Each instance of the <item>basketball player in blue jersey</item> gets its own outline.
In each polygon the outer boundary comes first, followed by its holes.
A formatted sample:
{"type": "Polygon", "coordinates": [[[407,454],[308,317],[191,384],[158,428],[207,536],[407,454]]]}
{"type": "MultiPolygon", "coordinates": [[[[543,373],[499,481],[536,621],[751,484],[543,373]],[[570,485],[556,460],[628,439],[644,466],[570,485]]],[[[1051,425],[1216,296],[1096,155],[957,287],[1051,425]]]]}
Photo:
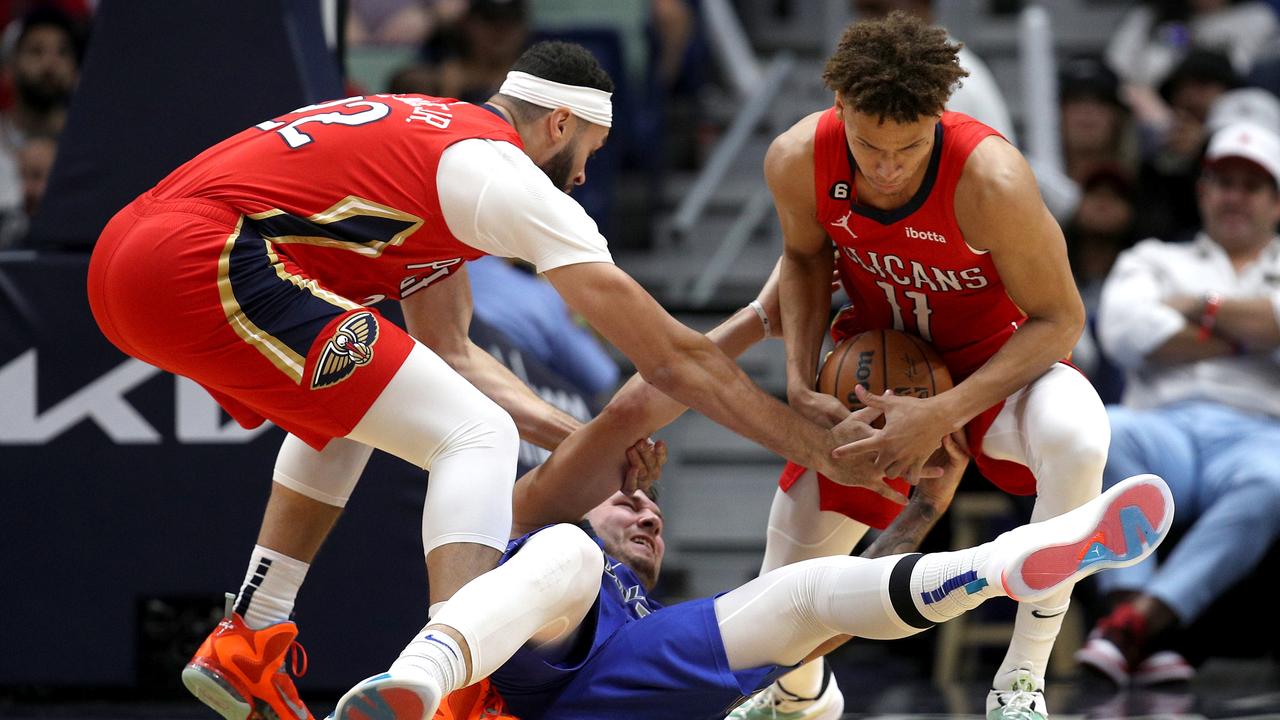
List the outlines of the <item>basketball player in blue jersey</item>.
{"type": "MultiPolygon", "coordinates": [[[[652,466],[652,454],[634,440],[674,420],[685,408],[637,378],[631,380],[598,418],[572,434],[543,465],[516,483],[513,533],[527,533],[510,542],[500,567],[464,585],[385,672],[367,679],[344,695],[334,713],[339,720],[424,720],[431,717],[444,695],[488,677],[506,701],[508,711],[523,720],[583,720],[604,717],[641,720],[717,718],[790,667],[824,652],[847,635],[876,639],[904,638],[971,609],[989,597],[1006,596],[1020,601],[1041,597],[1100,569],[1134,564],[1151,553],[1167,532],[1174,511],[1166,485],[1154,475],[1133,477],[1095,500],[1057,518],[1013,530],[978,548],[947,553],[894,555],[875,559],[842,556],[816,559],[780,568],[725,594],[664,608],[647,596],[658,577],[664,552],[661,511],[649,494],[616,492],[619,460],[628,450],[649,455],[640,465],[652,466]],[[598,536],[594,538],[570,522],[584,515],[598,536]]],[[[761,318],[745,307],[708,336],[730,356],[739,354],[779,323],[774,281],[757,302],[761,318]]],[[[900,522],[917,515],[935,516],[949,500],[969,458],[950,435],[943,442],[947,457],[941,478],[923,479],[900,522]]],[[[920,538],[893,526],[882,539],[912,545],[920,538]]],[[[861,420],[869,423],[878,411],[866,409],[861,420]]]]}

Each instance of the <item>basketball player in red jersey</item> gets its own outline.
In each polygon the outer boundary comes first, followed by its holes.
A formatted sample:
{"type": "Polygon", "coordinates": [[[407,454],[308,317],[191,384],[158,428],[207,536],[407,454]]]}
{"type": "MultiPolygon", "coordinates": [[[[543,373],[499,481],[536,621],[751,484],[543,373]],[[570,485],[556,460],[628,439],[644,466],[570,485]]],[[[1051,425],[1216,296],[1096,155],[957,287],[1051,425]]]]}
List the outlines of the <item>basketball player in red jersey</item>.
{"type": "MultiPolygon", "coordinates": [[[[1012,494],[1037,494],[1033,521],[1057,516],[1099,495],[1110,432],[1103,406],[1087,379],[1062,361],[1081,334],[1085,313],[1067,263],[1063,234],[1042,202],[1033,175],[1019,152],[995,131],[965,115],[944,111],[949,95],[965,75],[945,31],[897,12],[886,19],[849,26],[823,75],[835,95],[834,107],[804,118],[772,142],[764,165],[783,231],[782,299],[790,404],[815,422],[836,423],[849,413],[835,398],[817,392],[813,387],[829,305],[828,286],[834,261],[851,304],[835,321],[832,330],[838,338],[875,328],[893,328],[920,336],[938,349],[957,383],[954,389],[930,399],[870,396],[859,387],[860,400],[885,412],[884,428],[836,453],[870,457],[885,477],[914,480],[945,434],[964,428],[978,466],[991,481],[1012,494]]],[[[808,558],[847,553],[870,527],[884,527],[901,509],[859,489],[842,487],[794,463],[784,471],[771,513],[764,571],[808,558]]],[[[1019,606],[1013,639],[988,696],[988,718],[1046,716],[1042,685],[1047,661],[1070,599],[1070,587],[1041,600],[1019,606]]],[[[834,683],[822,684],[822,668],[812,663],[785,677],[731,717],[835,718],[843,704],[834,683]]]]}
{"type": "MultiPolygon", "coordinates": [[[[612,81],[582,47],[549,42],[526,51],[492,102],[482,106],[416,95],[354,97],[300,108],[235,135],[191,160],[112,218],[95,248],[87,281],[91,307],[104,334],[126,353],[201,383],[240,423],[252,428],[267,418],[289,431],[275,469],[273,493],[234,613],[210,636],[183,673],[189,688],[228,719],[261,714],[310,718],[283,666],[298,631],[288,618],[310,562],[347,499],[373,446],[431,471],[422,528],[433,606],[497,562],[508,540],[518,432],[550,449],[575,426],[467,340],[471,301],[463,263],[485,254],[520,257],[538,267],[573,307],[628,356],[659,389],[788,457],[808,463],[851,483],[869,475],[865,461],[834,462],[830,451],[866,428],[855,420],[838,429],[816,425],[764,394],[707,339],[677,323],[632,279],[612,264],[605,239],[567,192],[585,180],[585,162],[610,133],[612,81]],[[384,298],[401,301],[409,334],[366,306],[384,298]]],[[[870,482],[885,496],[897,496],[878,478],[870,482]]]]}

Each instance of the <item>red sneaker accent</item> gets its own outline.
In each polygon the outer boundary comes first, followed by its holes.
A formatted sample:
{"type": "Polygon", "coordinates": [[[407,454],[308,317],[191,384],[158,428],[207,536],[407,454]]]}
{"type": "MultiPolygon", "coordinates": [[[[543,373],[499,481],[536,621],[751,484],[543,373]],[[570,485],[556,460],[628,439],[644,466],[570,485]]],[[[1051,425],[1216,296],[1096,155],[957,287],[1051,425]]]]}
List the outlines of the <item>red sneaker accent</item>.
{"type": "Polygon", "coordinates": [[[1137,485],[1112,500],[1096,529],[1085,538],[1071,543],[1045,548],[1034,553],[1025,560],[1021,568],[1022,581],[1032,590],[1040,590],[1056,584],[1081,569],[1082,562],[1095,543],[1103,545],[1118,558],[1126,556],[1131,551],[1126,545],[1125,533],[1120,516],[1121,509],[1131,506],[1138,506],[1151,528],[1159,528],[1166,511],[1164,498],[1158,489],[1150,485],[1137,485]]]}
{"type": "Polygon", "coordinates": [[[204,641],[184,670],[184,681],[201,701],[222,712],[219,707],[240,702],[252,704],[248,717],[261,716],[267,707],[282,720],[315,720],[301,700],[292,679],[284,666],[287,655],[294,674],[300,676],[306,672],[306,655],[300,644],[296,643],[297,627],[293,622],[278,623],[259,630],[248,629],[240,615],[234,614],[224,619],[204,641]],[[223,703],[224,698],[210,697],[221,691],[231,703],[223,703]],[[200,676],[211,682],[199,683],[200,676]]]}

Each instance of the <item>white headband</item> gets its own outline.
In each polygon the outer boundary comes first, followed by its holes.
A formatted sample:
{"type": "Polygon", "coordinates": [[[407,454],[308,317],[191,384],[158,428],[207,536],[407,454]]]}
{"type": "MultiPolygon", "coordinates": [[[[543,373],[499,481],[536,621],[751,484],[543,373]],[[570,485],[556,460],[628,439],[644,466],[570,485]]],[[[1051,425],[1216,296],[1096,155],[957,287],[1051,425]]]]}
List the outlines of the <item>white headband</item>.
{"type": "Polygon", "coordinates": [[[545,108],[565,107],[581,119],[607,128],[611,128],[612,114],[611,93],[593,88],[559,83],[519,71],[510,71],[499,90],[500,94],[511,96],[545,108]]]}

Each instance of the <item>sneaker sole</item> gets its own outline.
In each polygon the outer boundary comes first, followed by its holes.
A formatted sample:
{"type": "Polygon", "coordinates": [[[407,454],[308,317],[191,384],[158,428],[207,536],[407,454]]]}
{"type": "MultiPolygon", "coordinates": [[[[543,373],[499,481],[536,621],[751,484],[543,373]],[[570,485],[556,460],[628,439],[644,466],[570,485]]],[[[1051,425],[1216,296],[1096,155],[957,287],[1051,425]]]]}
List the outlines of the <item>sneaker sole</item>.
{"type": "Polygon", "coordinates": [[[335,709],[333,716],[336,720],[429,720],[439,706],[440,698],[435,688],[394,679],[387,673],[366,680],[343,696],[335,709]]]}
{"type": "Polygon", "coordinates": [[[1033,599],[1047,595],[1063,585],[1070,584],[1103,569],[1126,567],[1137,563],[1149,556],[1167,534],[1173,518],[1173,499],[1165,481],[1154,475],[1139,475],[1122,481],[1095,500],[1049,522],[1069,519],[1080,527],[1071,540],[1043,544],[1032,541],[1024,554],[1007,565],[1001,577],[1008,595],[1018,600],[1033,599]]]}
{"type": "Polygon", "coordinates": [[[182,682],[189,692],[204,704],[227,720],[247,720],[254,713],[254,702],[246,698],[218,673],[195,665],[187,665],[181,673],[182,682]]]}

